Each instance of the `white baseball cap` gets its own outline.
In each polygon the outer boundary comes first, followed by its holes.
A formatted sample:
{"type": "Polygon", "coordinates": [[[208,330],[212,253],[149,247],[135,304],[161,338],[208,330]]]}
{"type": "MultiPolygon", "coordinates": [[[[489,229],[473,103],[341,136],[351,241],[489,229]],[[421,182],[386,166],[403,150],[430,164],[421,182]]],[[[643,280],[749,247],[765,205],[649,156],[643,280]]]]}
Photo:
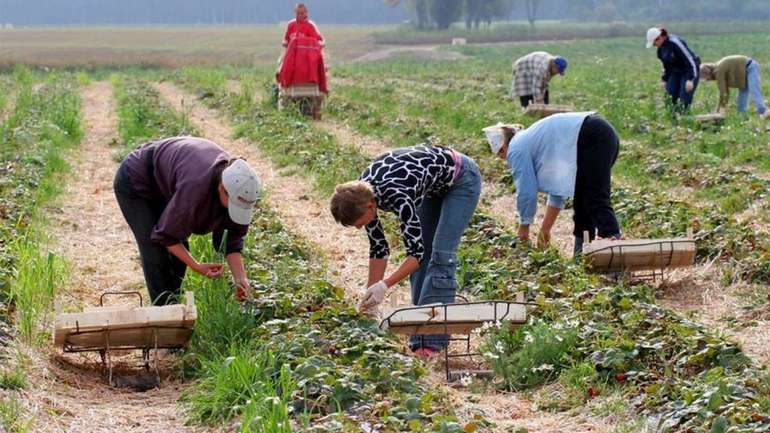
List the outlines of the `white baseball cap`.
{"type": "Polygon", "coordinates": [[[486,127],[482,129],[490,146],[492,153],[496,155],[503,146],[503,129],[506,128],[513,130],[514,134],[524,128],[522,124],[505,124],[498,122],[497,124],[486,127]]]}
{"type": "Polygon", "coordinates": [[[650,27],[652,28],[648,29],[646,37],[647,41],[646,48],[649,48],[648,49],[652,47],[654,42],[662,33],[661,29],[660,29],[656,27],[650,27]]]}
{"type": "Polygon", "coordinates": [[[255,207],[261,191],[261,183],[255,171],[243,159],[237,159],[222,172],[222,183],[228,195],[228,213],[231,220],[237,224],[246,225],[250,223],[253,216],[255,207]]]}

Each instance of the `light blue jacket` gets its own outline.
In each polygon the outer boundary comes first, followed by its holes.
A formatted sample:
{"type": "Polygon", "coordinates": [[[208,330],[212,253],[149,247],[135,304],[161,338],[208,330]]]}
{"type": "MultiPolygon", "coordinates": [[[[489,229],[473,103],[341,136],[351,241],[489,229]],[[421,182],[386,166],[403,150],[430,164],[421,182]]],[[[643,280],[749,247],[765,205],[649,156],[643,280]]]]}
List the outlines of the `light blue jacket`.
{"type": "Polygon", "coordinates": [[[556,114],[540,120],[528,128],[517,133],[509,144],[507,160],[515,181],[517,193],[517,208],[520,224],[528,225],[533,223],[537,208],[537,196],[539,191],[548,194],[548,205],[563,209],[566,199],[574,195],[577,166],[577,141],[584,119],[595,112],[574,112],[556,114]]]}

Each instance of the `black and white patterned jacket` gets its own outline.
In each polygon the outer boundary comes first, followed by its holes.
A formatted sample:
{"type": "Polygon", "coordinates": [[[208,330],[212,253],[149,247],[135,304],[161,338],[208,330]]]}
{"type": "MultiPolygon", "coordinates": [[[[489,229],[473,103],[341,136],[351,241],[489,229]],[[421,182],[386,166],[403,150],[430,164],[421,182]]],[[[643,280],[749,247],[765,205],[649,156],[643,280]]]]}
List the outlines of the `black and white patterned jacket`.
{"type": "MultiPolygon", "coordinates": [[[[423,199],[443,196],[452,185],[455,171],[455,164],[452,150],[444,147],[425,145],[397,149],[381,155],[364,171],[360,179],[372,185],[378,209],[393,212],[399,216],[402,235],[407,254],[423,262],[424,250],[421,226],[418,211],[423,199]]],[[[370,243],[370,258],[386,258],[389,254],[389,246],[379,218],[375,218],[366,228],[370,243]]]]}

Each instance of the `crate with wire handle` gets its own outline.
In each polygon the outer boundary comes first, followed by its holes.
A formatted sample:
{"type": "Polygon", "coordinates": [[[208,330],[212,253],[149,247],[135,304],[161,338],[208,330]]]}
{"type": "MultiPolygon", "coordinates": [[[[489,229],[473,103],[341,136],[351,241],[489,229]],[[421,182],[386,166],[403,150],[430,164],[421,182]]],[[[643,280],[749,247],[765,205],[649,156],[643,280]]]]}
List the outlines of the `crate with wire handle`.
{"type": "Polygon", "coordinates": [[[724,113],[709,113],[707,114],[694,115],[693,118],[697,123],[702,124],[719,124],[723,122],[726,117],[724,113]]]}
{"type": "Polygon", "coordinates": [[[381,330],[407,336],[420,335],[447,335],[449,342],[460,342],[463,348],[460,352],[450,353],[449,347],[443,350],[446,378],[449,382],[457,380],[465,375],[488,376],[492,374],[491,370],[451,370],[450,359],[461,358],[473,359],[482,355],[472,351],[471,338],[473,331],[486,325],[520,326],[527,322],[527,308],[530,304],[524,301],[523,293],[518,295],[516,301],[494,300],[469,302],[464,297],[457,295],[461,302],[449,303],[434,303],[416,306],[412,305],[394,307],[385,312],[379,326],[381,330]]]}
{"type": "Polygon", "coordinates": [[[534,117],[540,118],[544,118],[550,116],[554,114],[562,113],[575,112],[574,107],[566,105],[556,105],[535,103],[531,103],[524,110],[525,114],[530,115],[534,117]]]}
{"type": "Polygon", "coordinates": [[[618,240],[601,239],[584,245],[583,256],[590,269],[596,272],[605,273],[632,273],[648,271],[657,272],[675,268],[689,267],[694,264],[697,249],[695,239],[690,236],[684,238],[656,239],[618,240]]]}
{"type": "Polygon", "coordinates": [[[64,313],[56,312],[53,329],[54,346],[62,348],[64,352],[72,353],[83,352],[97,352],[101,355],[102,365],[109,370],[109,384],[113,383],[113,367],[110,354],[115,351],[134,350],[142,350],[142,359],[145,369],[150,369],[150,352],[155,351],[154,368],[159,381],[157,362],[157,349],[181,349],[186,347],[192,335],[197,316],[197,309],[194,302],[193,292],[185,292],[183,299],[185,303],[160,306],[145,306],[141,294],[134,291],[128,292],[105,292],[100,298],[100,306],[86,308],[81,312],[64,313]],[[124,305],[104,306],[104,297],[117,295],[135,296],[138,300],[138,305],[124,305]]]}

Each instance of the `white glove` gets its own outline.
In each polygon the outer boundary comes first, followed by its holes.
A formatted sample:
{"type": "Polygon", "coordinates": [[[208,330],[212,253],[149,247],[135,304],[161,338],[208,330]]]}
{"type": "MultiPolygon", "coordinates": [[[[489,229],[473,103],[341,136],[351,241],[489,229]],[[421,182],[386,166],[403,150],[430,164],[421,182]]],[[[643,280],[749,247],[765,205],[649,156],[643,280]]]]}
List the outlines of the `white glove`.
{"type": "Polygon", "coordinates": [[[368,288],[363,298],[360,302],[358,308],[361,312],[372,309],[372,308],[377,306],[384,300],[388,287],[384,281],[380,280],[368,288]]]}
{"type": "Polygon", "coordinates": [[[685,84],[685,89],[687,93],[689,93],[693,91],[694,87],[694,82],[691,80],[687,80],[685,84]]]}

